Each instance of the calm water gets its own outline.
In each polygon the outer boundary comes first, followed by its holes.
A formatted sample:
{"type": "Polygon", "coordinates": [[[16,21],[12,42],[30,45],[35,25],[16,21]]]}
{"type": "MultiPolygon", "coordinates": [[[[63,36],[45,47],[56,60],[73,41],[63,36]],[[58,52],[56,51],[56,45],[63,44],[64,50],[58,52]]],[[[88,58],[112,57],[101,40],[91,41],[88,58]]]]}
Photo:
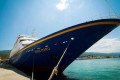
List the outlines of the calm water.
{"type": "Polygon", "coordinates": [[[85,60],[76,60],[64,71],[64,75],[66,75],[66,76],[65,80],[120,80],[120,58],[112,58],[110,59],[101,59],[85,60]]]}

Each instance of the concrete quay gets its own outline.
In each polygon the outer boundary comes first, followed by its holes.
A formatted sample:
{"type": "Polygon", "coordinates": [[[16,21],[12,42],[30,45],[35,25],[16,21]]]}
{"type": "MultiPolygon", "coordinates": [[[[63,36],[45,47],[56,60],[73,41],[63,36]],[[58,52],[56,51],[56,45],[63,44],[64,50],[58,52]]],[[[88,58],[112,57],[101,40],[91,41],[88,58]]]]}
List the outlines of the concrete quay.
{"type": "Polygon", "coordinates": [[[28,76],[26,74],[19,70],[10,65],[6,64],[0,64],[0,80],[30,80],[32,78],[28,76]]]}

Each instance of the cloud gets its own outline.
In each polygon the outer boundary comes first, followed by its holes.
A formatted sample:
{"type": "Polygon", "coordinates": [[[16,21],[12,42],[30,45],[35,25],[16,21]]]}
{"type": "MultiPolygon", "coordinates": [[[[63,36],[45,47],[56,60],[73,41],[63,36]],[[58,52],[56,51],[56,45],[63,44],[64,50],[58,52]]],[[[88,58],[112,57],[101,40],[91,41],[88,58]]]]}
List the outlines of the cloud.
{"type": "MultiPolygon", "coordinates": [[[[56,6],[57,9],[61,11],[65,10],[66,9],[67,9],[71,2],[72,4],[73,0],[60,0],[60,1],[56,6]]],[[[77,4],[77,8],[82,8],[85,4],[82,0],[79,4],[78,6],[77,4]]]]}
{"type": "Polygon", "coordinates": [[[103,53],[101,52],[107,53],[116,52],[120,52],[120,40],[119,40],[115,38],[111,39],[102,39],[99,41],[85,52],[100,52],[103,53]]]}
{"type": "Polygon", "coordinates": [[[62,11],[62,10],[66,9],[69,5],[69,4],[68,0],[61,0],[60,3],[59,2],[56,6],[57,9],[62,11]]]}

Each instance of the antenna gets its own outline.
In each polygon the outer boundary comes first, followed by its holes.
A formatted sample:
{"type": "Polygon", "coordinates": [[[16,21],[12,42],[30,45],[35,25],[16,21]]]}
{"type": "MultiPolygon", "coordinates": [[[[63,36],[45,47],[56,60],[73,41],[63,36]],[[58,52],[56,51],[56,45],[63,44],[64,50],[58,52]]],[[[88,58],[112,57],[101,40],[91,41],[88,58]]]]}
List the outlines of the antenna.
{"type": "Polygon", "coordinates": [[[119,18],[117,14],[116,14],[114,10],[108,1],[109,0],[105,0],[109,7],[112,11],[115,17],[115,18],[119,18]]]}
{"type": "Polygon", "coordinates": [[[36,33],[34,28],[32,31],[32,37],[35,37],[35,33],[36,33]]]}

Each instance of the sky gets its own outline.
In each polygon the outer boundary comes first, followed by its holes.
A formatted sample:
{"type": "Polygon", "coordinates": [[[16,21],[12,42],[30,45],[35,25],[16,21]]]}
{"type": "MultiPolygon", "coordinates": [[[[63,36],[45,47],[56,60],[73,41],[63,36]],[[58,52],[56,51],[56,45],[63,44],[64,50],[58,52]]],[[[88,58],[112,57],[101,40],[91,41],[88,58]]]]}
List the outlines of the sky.
{"type": "MultiPolygon", "coordinates": [[[[107,18],[113,16],[112,10],[108,7],[108,4],[104,1],[106,0],[46,0],[48,1],[44,0],[0,0],[0,50],[11,50],[19,34],[20,35],[32,35],[32,30],[35,30],[36,34],[34,35],[38,38],[41,38],[55,32],[68,27],[85,22],[97,19],[103,18],[107,18]]],[[[105,53],[114,52],[120,52],[120,27],[118,27],[99,41],[89,49],[88,48],[87,52],[107,52],[105,53]]],[[[120,5],[119,7],[120,0],[108,0],[110,4],[114,10],[117,15],[120,16],[120,5]]]]}

